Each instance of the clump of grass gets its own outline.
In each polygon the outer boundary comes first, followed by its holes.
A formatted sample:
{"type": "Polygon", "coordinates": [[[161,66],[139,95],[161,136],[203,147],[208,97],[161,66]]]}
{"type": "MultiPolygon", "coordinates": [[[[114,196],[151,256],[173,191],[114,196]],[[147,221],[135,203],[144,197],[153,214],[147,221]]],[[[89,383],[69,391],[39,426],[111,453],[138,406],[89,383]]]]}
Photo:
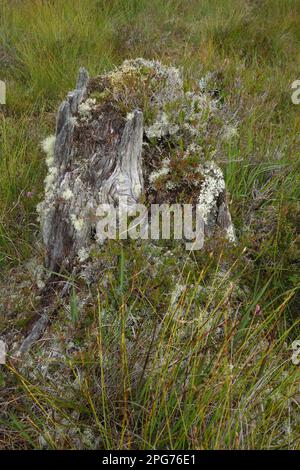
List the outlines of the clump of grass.
{"type": "Polygon", "coordinates": [[[66,346],[67,323],[61,318],[56,335],[47,338],[52,342],[56,337],[56,356],[48,356],[54,346],[40,345],[32,355],[33,366],[18,366],[13,360],[8,364],[6,377],[10,386],[15,383],[15,406],[10,404],[10,412],[2,424],[7,434],[7,447],[15,448],[17,441],[22,447],[33,448],[170,449],[254,449],[299,448],[298,419],[298,368],[291,363],[291,351],[286,342],[292,330],[280,331],[279,325],[285,305],[296,292],[291,290],[277,302],[273,299],[264,302],[267,285],[263,285],[247,303],[241,303],[232,281],[233,264],[220,278],[218,269],[208,291],[204,289],[206,265],[201,273],[189,272],[179,278],[181,287],[176,296],[169,297],[162,319],[152,302],[140,271],[130,272],[126,270],[127,255],[122,250],[118,276],[110,277],[109,292],[100,284],[88,325],[78,323],[73,335],[72,348],[66,346]],[[135,306],[135,292],[139,292],[139,306],[135,306]],[[137,315],[140,308],[144,308],[144,316],[137,315]],[[123,295],[115,297],[111,294],[118,291],[123,295]],[[21,407],[24,411],[23,417],[17,410],[21,407]]]}

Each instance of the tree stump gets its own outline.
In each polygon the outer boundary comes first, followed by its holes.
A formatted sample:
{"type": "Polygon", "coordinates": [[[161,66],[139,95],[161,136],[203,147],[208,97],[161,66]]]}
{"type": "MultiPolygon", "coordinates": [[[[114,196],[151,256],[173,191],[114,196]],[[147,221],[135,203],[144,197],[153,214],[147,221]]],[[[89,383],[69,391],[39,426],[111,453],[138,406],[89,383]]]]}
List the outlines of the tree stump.
{"type": "Polygon", "coordinates": [[[120,68],[96,78],[89,78],[87,71],[81,67],[75,90],[69,93],[59,108],[55,136],[48,137],[43,143],[43,148],[47,155],[48,174],[45,180],[45,196],[38,208],[46,254],[46,268],[57,273],[62,268],[71,269],[75,259],[97,239],[97,209],[100,204],[108,203],[117,206],[120,196],[126,196],[129,205],[137,203],[143,195],[149,203],[193,202],[204,217],[206,235],[212,236],[217,226],[231,242],[235,237],[227,202],[225,184],[222,172],[214,161],[203,156],[203,148],[199,143],[209,131],[210,120],[219,113],[219,104],[213,97],[199,89],[185,93],[180,70],[164,66],[158,62],[137,59],[124,62],[120,68]]]}

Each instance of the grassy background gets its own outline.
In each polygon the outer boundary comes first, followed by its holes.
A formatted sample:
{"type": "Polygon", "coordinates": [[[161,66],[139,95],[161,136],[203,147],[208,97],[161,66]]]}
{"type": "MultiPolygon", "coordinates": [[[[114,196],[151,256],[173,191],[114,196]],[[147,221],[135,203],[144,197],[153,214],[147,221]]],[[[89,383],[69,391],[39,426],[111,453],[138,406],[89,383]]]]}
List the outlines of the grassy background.
{"type": "MultiPolygon", "coordinates": [[[[134,310],[135,300],[131,297],[117,301],[102,295],[96,298],[92,317],[98,335],[99,373],[69,402],[59,401],[54,389],[48,396],[41,384],[30,383],[12,366],[22,392],[29,397],[21,409],[5,418],[2,446],[39,447],[38,435],[42,435],[51,448],[77,446],[67,437],[61,442],[55,433],[56,425],[46,420],[49,408],[64,416],[68,408],[83,410],[78,425],[98,431],[101,447],[240,448],[299,447],[299,403],[298,392],[299,370],[289,362],[291,341],[297,337],[298,330],[292,326],[299,313],[299,219],[300,181],[299,162],[300,108],[291,103],[291,83],[299,78],[300,40],[300,3],[296,0],[51,0],[2,0],[0,8],[0,77],[7,85],[7,105],[0,108],[0,263],[4,299],[7,283],[11,282],[11,272],[35,254],[39,229],[34,208],[42,196],[45,166],[39,142],[54,129],[56,111],[66,92],[74,87],[78,68],[85,65],[92,76],[110,69],[127,58],[144,57],[183,67],[187,87],[208,72],[215,72],[224,105],[232,111],[233,123],[238,123],[238,137],[220,149],[224,156],[222,164],[230,197],[231,210],[240,243],[225,261],[234,267],[234,283],[249,288],[241,306],[242,316],[225,334],[208,364],[201,359],[206,353],[208,339],[198,325],[190,332],[188,341],[183,339],[174,320],[174,309],[168,314],[156,342],[157,350],[164,352],[164,359],[153,357],[153,370],[131,390],[131,378],[126,349],[126,315],[134,310]],[[119,344],[122,361],[119,381],[122,386],[118,392],[107,389],[102,353],[103,342],[119,344]],[[104,336],[97,312],[103,301],[113,305],[117,315],[104,336]],[[258,323],[252,314],[258,304],[263,307],[264,319],[258,323]],[[99,379],[101,383],[101,396],[94,395],[99,379]],[[257,345],[267,338],[267,347],[257,350],[257,345]],[[111,342],[116,326],[120,334],[111,342]],[[228,367],[234,362],[234,372],[228,367]],[[248,259],[243,258],[246,247],[248,259]]],[[[138,286],[146,306],[150,302],[159,317],[165,303],[151,290],[147,293],[142,276],[138,278],[138,286]]],[[[228,310],[228,296],[226,292],[213,308],[215,326],[228,310]]],[[[196,262],[200,273],[206,272],[209,262],[204,256],[196,262]]],[[[137,277],[137,271],[126,274],[129,284],[137,277]]],[[[164,300],[167,286],[158,291],[164,300]]],[[[193,288],[186,298],[194,299],[193,288]]],[[[118,265],[113,268],[123,272],[125,268],[118,265]]],[[[213,269],[217,273],[219,264],[216,260],[213,269]]],[[[82,357],[81,367],[89,367],[82,357]]],[[[106,380],[118,382],[115,376],[106,380]]],[[[76,369],[74,364],[69,364],[70,370],[76,369]]],[[[126,259],[131,257],[129,248],[126,259]]]]}

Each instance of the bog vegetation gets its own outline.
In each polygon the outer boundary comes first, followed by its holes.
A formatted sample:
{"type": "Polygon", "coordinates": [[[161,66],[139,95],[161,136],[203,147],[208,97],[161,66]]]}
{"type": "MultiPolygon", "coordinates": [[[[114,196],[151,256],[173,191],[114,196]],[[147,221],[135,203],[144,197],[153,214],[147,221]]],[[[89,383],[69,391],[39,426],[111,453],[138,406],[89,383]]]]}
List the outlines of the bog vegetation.
{"type": "Polygon", "coordinates": [[[87,0],[22,1],[2,0],[0,7],[0,79],[7,83],[7,103],[0,108],[0,336],[9,345],[8,364],[0,366],[0,449],[69,449],[80,448],[121,449],[300,449],[300,368],[291,361],[293,341],[299,336],[299,257],[300,183],[299,158],[300,108],[291,102],[291,83],[299,77],[300,6],[298,0],[87,0]],[[67,299],[57,298],[57,313],[44,336],[25,357],[15,355],[15,345],[30,328],[37,314],[38,296],[43,284],[43,249],[36,209],[43,196],[46,166],[40,142],[54,132],[57,107],[69,90],[73,89],[79,67],[86,66],[91,76],[97,76],[128,59],[142,57],[182,68],[187,91],[197,81],[222,107],[227,122],[220,136],[218,122],[213,123],[215,130],[203,146],[204,156],[214,154],[224,173],[238,244],[231,245],[220,237],[209,240],[203,250],[189,254],[173,241],[161,243],[109,241],[105,250],[96,250],[91,254],[92,262],[78,275],[62,274],[61,283],[68,281],[72,288],[67,299]]]}

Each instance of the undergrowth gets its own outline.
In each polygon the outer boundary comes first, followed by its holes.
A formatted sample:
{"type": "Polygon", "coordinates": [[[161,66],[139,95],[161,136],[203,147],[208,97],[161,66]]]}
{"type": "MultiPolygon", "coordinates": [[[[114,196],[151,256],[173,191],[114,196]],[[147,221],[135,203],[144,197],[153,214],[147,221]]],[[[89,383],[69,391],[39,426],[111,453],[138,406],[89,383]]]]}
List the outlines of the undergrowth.
{"type": "Polygon", "coordinates": [[[42,262],[43,256],[35,208],[41,199],[45,167],[39,143],[54,130],[57,108],[67,91],[73,89],[79,66],[86,66],[91,76],[97,76],[130,58],[143,57],[184,68],[186,91],[192,82],[208,76],[209,92],[222,102],[227,120],[227,131],[214,150],[225,174],[232,218],[237,232],[238,244],[230,249],[219,240],[211,240],[202,251],[191,256],[181,252],[176,245],[156,246],[112,243],[106,254],[94,254],[99,267],[93,275],[96,280],[91,287],[86,279],[71,277],[72,291],[69,301],[62,303],[45,336],[24,360],[9,353],[8,364],[0,368],[0,448],[13,449],[50,448],[167,449],[299,449],[299,367],[291,362],[293,340],[299,338],[299,190],[299,108],[291,103],[291,83],[298,78],[300,4],[295,0],[191,0],[187,2],[180,0],[96,0],[14,1],[2,0],[0,8],[0,77],[7,85],[7,104],[0,107],[0,335],[13,343],[26,329],[36,313],[38,291],[35,265],[29,265],[32,258],[42,262]]]}

